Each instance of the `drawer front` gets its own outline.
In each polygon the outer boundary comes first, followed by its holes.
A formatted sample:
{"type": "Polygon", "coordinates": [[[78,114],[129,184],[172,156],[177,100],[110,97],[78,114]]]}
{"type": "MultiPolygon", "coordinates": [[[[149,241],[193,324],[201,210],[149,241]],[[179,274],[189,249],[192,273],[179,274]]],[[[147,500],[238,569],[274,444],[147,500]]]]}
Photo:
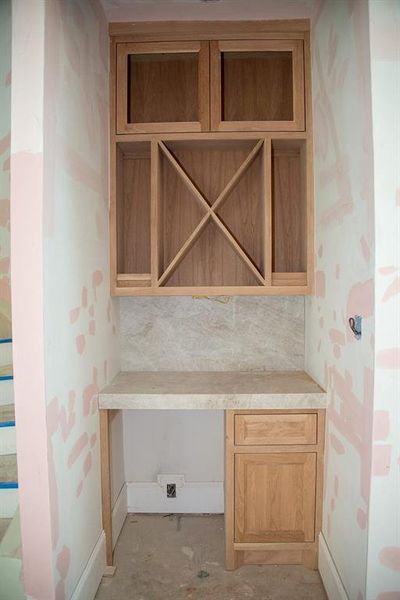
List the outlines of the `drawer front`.
{"type": "Polygon", "coordinates": [[[246,445],[250,446],[267,445],[301,445],[316,444],[317,440],[317,414],[299,414],[247,414],[235,415],[235,445],[246,445]]]}

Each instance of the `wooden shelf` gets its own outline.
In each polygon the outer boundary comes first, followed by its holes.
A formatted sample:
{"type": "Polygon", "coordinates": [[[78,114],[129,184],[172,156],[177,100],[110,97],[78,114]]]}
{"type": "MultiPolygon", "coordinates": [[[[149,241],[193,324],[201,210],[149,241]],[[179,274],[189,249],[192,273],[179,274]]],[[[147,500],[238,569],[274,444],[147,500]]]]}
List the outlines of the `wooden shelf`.
{"type": "Polygon", "coordinates": [[[268,136],[243,139],[205,138],[192,140],[189,134],[182,134],[181,139],[155,138],[151,141],[117,142],[115,155],[117,163],[116,207],[111,227],[116,243],[116,257],[111,256],[114,269],[114,293],[123,295],[148,292],[159,295],[174,293],[207,294],[235,293],[274,293],[273,287],[290,288],[292,293],[307,293],[307,205],[304,187],[306,179],[304,156],[306,140],[275,139],[268,136]]]}
{"type": "Polygon", "coordinates": [[[312,291],[313,249],[312,147],[309,30],[304,21],[261,22],[258,28],[254,23],[190,24],[184,32],[180,23],[170,23],[174,34],[162,27],[128,23],[125,32],[111,36],[111,151],[111,200],[110,204],[111,288],[114,295],[204,295],[307,294],[312,291]]]}

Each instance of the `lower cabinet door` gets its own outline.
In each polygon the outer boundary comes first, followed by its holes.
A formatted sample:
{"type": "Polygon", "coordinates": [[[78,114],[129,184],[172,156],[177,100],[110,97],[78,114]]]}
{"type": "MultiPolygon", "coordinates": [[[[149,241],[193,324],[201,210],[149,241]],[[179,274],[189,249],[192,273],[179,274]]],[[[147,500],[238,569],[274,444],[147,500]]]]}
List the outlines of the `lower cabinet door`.
{"type": "Polygon", "coordinates": [[[315,524],[316,471],[316,453],[279,453],[235,454],[235,542],[249,543],[254,542],[266,543],[279,542],[314,542],[315,524]]]}

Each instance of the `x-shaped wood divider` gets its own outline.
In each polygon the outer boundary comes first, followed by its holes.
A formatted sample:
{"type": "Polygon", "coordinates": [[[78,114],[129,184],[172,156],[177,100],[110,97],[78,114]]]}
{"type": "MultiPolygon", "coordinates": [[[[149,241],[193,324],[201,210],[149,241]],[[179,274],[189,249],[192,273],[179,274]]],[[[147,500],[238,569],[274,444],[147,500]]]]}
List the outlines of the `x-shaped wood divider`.
{"type": "Polygon", "coordinates": [[[209,204],[204,196],[195,185],[189,176],[162,141],[159,142],[159,146],[164,154],[178,173],[185,184],[192,193],[206,213],[192,233],[185,242],[158,280],[158,285],[162,285],[175,270],[194,244],[210,220],[211,219],[225,236],[234,250],[251,271],[261,285],[265,285],[265,279],[246,252],[243,249],[217,214],[216,211],[227,198],[254,160],[264,144],[264,140],[259,140],[246,158],[218,196],[212,206],[209,204]]]}

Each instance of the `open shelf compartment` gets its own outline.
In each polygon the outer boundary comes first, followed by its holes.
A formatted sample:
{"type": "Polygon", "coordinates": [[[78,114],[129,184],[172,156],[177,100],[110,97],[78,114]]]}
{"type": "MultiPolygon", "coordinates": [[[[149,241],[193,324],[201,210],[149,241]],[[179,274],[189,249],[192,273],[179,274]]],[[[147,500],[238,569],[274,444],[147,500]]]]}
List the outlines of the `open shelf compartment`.
{"type": "Polygon", "coordinates": [[[183,135],[117,143],[116,160],[116,290],[136,290],[160,295],[174,293],[222,293],[229,287],[229,293],[275,293],[272,288],[296,288],[299,293],[307,293],[307,202],[306,139],[274,137],[197,136],[195,140],[183,135]]]}
{"type": "Polygon", "coordinates": [[[159,253],[160,258],[158,285],[163,286],[233,286],[264,285],[263,232],[263,198],[261,156],[263,145],[263,140],[214,141],[182,141],[161,143],[160,190],[159,208],[161,235],[159,253]],[[239,186],[246,199],[245,203],[241,202],[241,195],[236,191],[239,186]],[[175,246],[171,253],[171,243],[175,246]]]}

